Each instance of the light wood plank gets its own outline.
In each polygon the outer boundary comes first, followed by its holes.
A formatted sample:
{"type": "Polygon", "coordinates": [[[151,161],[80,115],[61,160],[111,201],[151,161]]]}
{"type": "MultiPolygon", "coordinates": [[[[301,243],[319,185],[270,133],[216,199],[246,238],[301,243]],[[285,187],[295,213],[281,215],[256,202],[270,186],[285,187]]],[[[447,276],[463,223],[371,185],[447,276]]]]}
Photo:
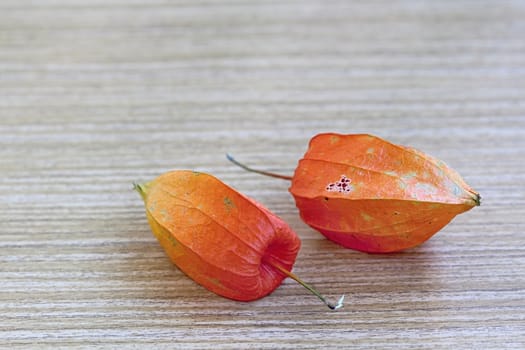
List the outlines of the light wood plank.
{"type": "Polygon", "coordinates": [[[521,1],[418,1],[410,0],[359,2],[337,1],[243,1],[5,0],[0,3],[0,282],[0,348],[66,348],[300,349],[476,349],[525,349],[525,252],[523,245],[525,190],[525,94],[525,4],[521,1]],[[313,134],[327,131],[376,134],[395,142],[414,146],[448,162],[483,196],[483,205],[459,217],[424,245],[399,254],[369,255],[340,248],[301,222],[286,182],[246,173],[226,161],[227,151],[253,166],[291,175],[313,134]],[[148,229],[140,197],[132,191],[131,182],[148,180],[171,168],[206,170],[257,200],[288,221],[304,242],[294,271],[331,297],[347,293],[346,307],[333,314],[289,279],[270,296],[252,303],[233,302],[211,294],[187,278],[170,263],[148,229]]]}

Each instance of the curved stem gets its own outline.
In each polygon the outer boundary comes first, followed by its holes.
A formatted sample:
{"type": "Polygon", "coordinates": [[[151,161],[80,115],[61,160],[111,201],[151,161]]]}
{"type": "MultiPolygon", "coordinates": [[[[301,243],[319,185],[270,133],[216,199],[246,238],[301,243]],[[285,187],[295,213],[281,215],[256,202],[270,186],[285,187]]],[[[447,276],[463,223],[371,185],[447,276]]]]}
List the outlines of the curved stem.
{"type": "Polygon", "coordinates": [[[274,267],[287,276],[293,279],[309,291],[316,296],[327,306],[332,310],[336,310],[343,307],[343,303],[344,301],[345,295],[341,296],[336,304],[331,303],[326,300],[324,296],[319,293],[314,287],[301,280],[298,276],[279,265],[271,261],[267,262],[274,267]]]}
{"type": "Polygon", "coordinates": [[[274,173],[261,170],[254,169],[247,166],[237,161],[234,157],[229,154],[226,154],[227,159],[236,165],[242,168],[247,171],[257,173],[263,175],[282,179],[287,180],[292,180],[293,177],[274,173]]]}

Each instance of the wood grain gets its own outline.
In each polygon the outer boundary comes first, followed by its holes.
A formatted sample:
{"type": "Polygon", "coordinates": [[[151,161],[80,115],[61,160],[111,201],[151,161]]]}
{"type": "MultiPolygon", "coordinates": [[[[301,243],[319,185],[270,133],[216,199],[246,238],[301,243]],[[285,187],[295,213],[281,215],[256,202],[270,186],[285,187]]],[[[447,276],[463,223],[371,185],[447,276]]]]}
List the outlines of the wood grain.
{"type": "Polygon", "coordinates": [[[11,348],[320,349],[525,349],[525,252],[524,244],[525,169],[523,154],[525,147],[525,7],[524,1],[419,1],[411,0],[358,2],[340,1],[255,1],[7,0],[0,1],[0,264],[0,348],[11,348]],[[424,245],[399,254],[369,255],[341,248],[301,223],[286,182],[246,173],[226,161],[226,151],[252,166],[291,175],[311,136],[322,131],[376,134],[395,142],[413,146],[447,161],[484,197],[482,206],[462,215],[424,245]],[[140,197],[132,191],[131,182],[148,180],[171,168],[205,170],[265,204],[293,227],[304,242],[294,271],[333,298],[346,292],[346,308],[332,313],[290,279],[265,299],[250,303],[233,302],[214,295],[189,280],[169,262],[148,228],[140,197]]]}

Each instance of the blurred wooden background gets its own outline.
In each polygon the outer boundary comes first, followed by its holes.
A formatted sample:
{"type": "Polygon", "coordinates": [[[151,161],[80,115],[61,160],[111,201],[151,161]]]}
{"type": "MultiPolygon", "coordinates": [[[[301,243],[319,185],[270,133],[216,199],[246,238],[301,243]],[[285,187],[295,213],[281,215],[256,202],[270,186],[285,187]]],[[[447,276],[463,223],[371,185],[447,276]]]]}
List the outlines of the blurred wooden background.
{"type": "Polygon", "coordinates": [[[48,348],[315,349],[525,349],[525,174],[525,1],[275,1],[1,0],[0,13],[0,348],[48,348]],[[325,131],[376,134],[398,143],[414,146],[448,162],[484,197],[482,206],[462,215],[424,245],[397,255],[369,255],[341,248],[300,222],[287,182],[246,173],[226,161],[226,151],[254,166],[291,175],[313,134],[325,131]],[[332,313],[290,279],[263,300],[245,304],[223,299],[194,284],[169,262],[147,226],[142,202],[130,185],[174,168],[207,171],[258,200],[290,223],[304,242],[294,271],[333,299],[346,292],[346,308],[332,313]]]}

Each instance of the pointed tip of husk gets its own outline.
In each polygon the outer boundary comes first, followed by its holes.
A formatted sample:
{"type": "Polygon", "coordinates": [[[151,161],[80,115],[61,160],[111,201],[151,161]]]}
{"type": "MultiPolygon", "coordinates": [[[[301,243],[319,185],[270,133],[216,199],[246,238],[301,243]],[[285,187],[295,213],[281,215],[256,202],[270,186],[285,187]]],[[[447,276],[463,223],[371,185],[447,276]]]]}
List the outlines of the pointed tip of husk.
{"type": "Polygon", "coordinates": [[[481,200],[482,198],[479,193],[475,193],[475,196],[474,201],[476,204],[476,206],[480,206],[481,204],[481,200]]]}
{"type": "Polygon", "coordinates": [[[137,191],[141,196],[144,201],[146,201],[147,191],[147,184],[143,183],[142,184],[135,182],[133,182],[133,189],[137,191]]]}
{"type": "Polygon", "coordinates": [[[470,188],[467,188],[466,190],[468,194],[468,200],[472,206],[480,206],[482,198],[480,194],[474,190],[470,188]]]}

